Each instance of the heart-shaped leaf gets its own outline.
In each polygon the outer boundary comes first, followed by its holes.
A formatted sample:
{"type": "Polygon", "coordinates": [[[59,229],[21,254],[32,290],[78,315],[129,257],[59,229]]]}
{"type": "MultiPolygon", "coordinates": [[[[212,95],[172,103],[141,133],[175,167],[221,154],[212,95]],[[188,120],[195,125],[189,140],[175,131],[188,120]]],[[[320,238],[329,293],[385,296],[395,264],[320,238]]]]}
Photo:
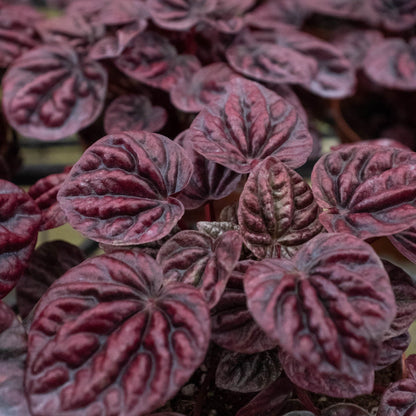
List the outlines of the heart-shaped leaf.
{"type": "Polygon", "coordinates": [[[259,258],[272,257],[291,257],[302,244],[321,232],[322,227],[318,219],[319,208],[315,201],[311,190],[301,176],[278,160],[276,156],[270,156],[253,169],[245,185],[239,201],[238,214],[238,220],[241,234],[247,247],[259,258]]]}
{"type": "Polygon", "coordinates": [[[373,145],[356,145],[344,148],[322,156],[315,165],[311,176],[312,188],[316,201],[324,211],[320,216],[320,220],[328,231],[349,232],[363,239],[376,236],[387,235],[403,231],[416,221],[416,154],[410,151],[373,145]]]}
{"type": "Polygon", "coordinates": [[[117,245],[127,245],[140,244],[157,240],[168,234],[184,213],[183,204],[172,196],[186,186],[192,174],[192,164],[181,147],[164,136],[146,132],[125,132],[114,135],[105,136],[86,150],[80,159],[74,166],[58,193],[58,200],[70,224],[86,236],[101,243],[117,245]]]}
{"type": "Polygon", "coordinates": [[[31,50],[23,55],[13,63],[3,78],[3,106],[5,114],[10,124],[22,135],[47,140],[56,140],[73,134],[92,123],[100,114],[106,94],[107,80],[107,74],[104,68],[98,63],[87,58],[80,57],[73,49],[65,45],[44,45],[31,50]]]}
{"type": "Polygon", "coordinates": [[[208,308],[198,291],[189,285],[177,283],[163,285],[164,277],[161,268],[151,257],[139,251],[120,251],[87,260],[69,271],[51,286],[36,308],[28,339],[29,348],[25,383],[32,413],[37,416],[62,414],[80,415],[93,414],[144,415],[161,406],[178,391],[204,359],[208,345],[210,333],[208,308]]]}
{"type": "Polygon", "coordinates": [[[273,92],[254,82],[239,77],[231,79],[228,90],[221,99],[212,103],[198,114],[192,123],[188,132],[194,145],[195,150],[214,162],[219,163],[239,173],[248,173],[260,161],[271,155],[276,155],[281,161],[294,168],[304,165],[312,149],[312,139],[298,113],[290,104],[273,92]]]}
{"type": "MultiPolygon", "coordinates": [[[[361,394],[372,392],[372,378],[379,348],[385,332],[390,326],[397,310],[388,276],[380,260],[370,245],[351,235],[340,234],[320,234],[305,244],[291,260],[266,259],[249,266],[244,278],[244,286],[247,296],[248,307],[255,320],[270,337],[278,341],[283,351],[304,368],[316,373],[316,378],[338,380],[339,391],[325,390],[323,385],[318,389],[304,376],[292,380],[307,390],[330,395],[352,397],[348,385],[354,383],[361,386],[361,394]],[[345,391],[341,388],[344,381],[346,385],[345,391]]],[[[286,373],[291,378],[291,371],[286,373]]]]}
{"type": "Polygon", "coordinates": [[[0,288],[0,298],[2,298],[14,287],[27,265],[36,243],[39,226],[41,219],[41,214],[36,204],[28,194],[12,183],[4,180],[0,180],[0,288]]]}

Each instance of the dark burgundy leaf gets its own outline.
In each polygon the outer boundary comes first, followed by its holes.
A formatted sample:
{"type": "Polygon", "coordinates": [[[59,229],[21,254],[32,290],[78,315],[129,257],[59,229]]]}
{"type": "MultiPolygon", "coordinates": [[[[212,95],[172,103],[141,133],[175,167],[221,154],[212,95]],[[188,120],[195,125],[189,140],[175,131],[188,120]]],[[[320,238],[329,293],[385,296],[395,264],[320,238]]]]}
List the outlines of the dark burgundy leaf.
{"type": "Polygon", "coordinates": [[[86,258],[79,248],[67,242],[58,240],[44,243],[36,249],[32,256],[26,269],[16,287],[16,297],[19,314],[23,319],[28,315],[35,305],[53,282],[63,275],[67,271],[82,262],[86,258]]]}
{"type": "Polygon", "coordinates": [[[363,64],[365,72],[370,79],[376,83],[388,88],[404,90],[416,90],[416,37],[412,37],[408,43],[400,38],[390,38],[376,44],[369,50],[363,64]]]}
{"type": "Polygon", "coordinates": [[[392,364],[401,359],[401,358],[410,344],[411,340],[410,334],[407,331],[403,333],[394,337],[388,338],[383,341],[375,369],[378,370],[382,369],[392,364]]]}
{"type": "Polygon", "coordinates": [[[6,117],[10,123],[20,134],[45,140],[56,140],[72,134],[92,123],[100,114],[106,93],[107,73],[99,63],[79,56],[70,47],[63,45],[49,45],[36,48],[22,55],[9,69],[3,79],[3,106],[6,117]]]}
{"type": "Polygon", "coordinates": [[[339,403],[330,406],[324,409],[321,414],[323,416],[370,416],[368,412],[364,409],[356,404],[346,403],[339,403]]]}
{"type": "Polygon", "coordinates": [[[277,350],[266,351],[249,355],[223,350],[217,367],[215,379],[216,386],[220,388],[243,393],[256,392],[264,389],[278,378],[281,372],[281,367],[278,358],[277,350]]]}
{"type": "Polygon", "coordinates": [[[312,182],[312,189],[317,202],[324,211],[320,216],[320,220],[328,231],[349,232],[363,239],[371,237],[392,234],[405,230],[411,223],[416,221],[416,153],[395,148],[388,148],[384,146],[362,145],[356,145],[327,154],[320,158],[314,167],[311,178],[312,182]]]}
{"type": "Polygon", "coordinates": [[[233,230],[235,231],[239,231],[239,226],[236,224],[231,222],[213,221],[198,221],[196,225],[198,231],[202,232],[206,234],[215,239],[224,233],[224,232],[233,230]]]}
{"type": "Polygon", "coordinates": [[[319,208],[314,199],[311,189],[301,176],[278,160],[276,156],[270,156],[255,167],[250,174],[239,200],[238,219],[241,234],[247,247],[259,258],[272,257],[290,257],[306,242],[321,232],[322,228],[318,218],[319,208]]]}
{"type": "Polygon", "coordinates": [[[216,7],[217,0],[148,0],[147,4],[149,12],[155,24],[165,29],[181,31],[188,30],[194,26],[203,18],[216,7]]]}
{"type": "Polygon", "coordinates": [[[62,173],[52,174],[45,177],[39,180],[29,188],[28,193],[38,206],[42,213],[42,217],[40,225],[40,231],[47,230],[58,227],[66,223],[66,217],[57,200],[57,194],[61,186],[68,174],[70,168],[62,173]]]}
{"type": "MultiPolygon", "coordinates": [[[[283,350],[306,371],[315,373],[315,379],[327,380],[327,385],[319,388],[303,374],[292,381],[309,391],[343,397],[351,397],[350,383],[363,394],[372,392],[373,370],[384,333],[390,326],[396,313],[396,307],[388,276],[379,258],[370,245],[351,235],[350,234],[320,234],[308,242],[300,249],[292,260],[266,259],[251,265],[245,273],[244,286],[247,296],[248,307],[257,323],[269,336],[277,341],[283,350]],[[337,389],[331,389],[331,379],[337,380],[337,389]]],[[[292,378],[292,365],[287,375],[292,378]]]]}
{"type": "Polygon", "coordinates": [[[217,62],[201,68],[200,70],[195,73],[191,79],[185,78],[174,86],[170,91],[170,98],[175,107],[186,112],[198,112],[211,102],[217,99],[226,92],[226,88],[231,79],[236,73],[227,65],[221,62],[217,62]]]}
{"type": "Polygon", "coordinates": [[[198,114],[192,123],[188,133],[191,137],[195,150],[214,162],[219,163],[239,173],[248,173],[260,161],[271,155],[277,156],[281,161],[294,168],[303,165],[312,149],[312,139],[301,118],[296,111],[290,104],[273,92],[254,82],[239,77],[231,79],[228,90],[221,99],[212,103],[198,114]]]}
{"type": "Polygon", "coordinates": [[[291,396],[293,388],[289,380],[285,377],[281,376],[264,390],[259,393],[246,405],[237,412],[236,416],[271,416],[278,415],[285,405],[288,400],[291,396]]]}
{"type": "Polygon", "coordinates": [[[175,138],[175,142],[179,144],[184,148],[193,164],[194,168],[193,174],[189,183],[176,197],[181,201],[186,209],[194,209],[199,207],[209,200],[217,200],[226,197],[236,189],[241,179],[241,175],[221,165],[207,159],[199,153],[194,151],[190,137],[183,134],[175,138]]]}
{"type": "Polygon", "coordinates": [[[251,260],[245,260],[238,263],[233,272],[229,280],[226,288],[220,301],[212,311],[211,317],[212,329],[212,340],[223,348],[236,352],[247,354],[251,354],[271,349],[277,345],[277,342],[270,339],[255,322],[247,308],[246,299],[243,286],[243,279],[244,273],[248,266],[255,262],[251,260]]]}
{"type": "Polygon", "coordinates": [[[184,213],[183,204],[171,195],[176,194],[186,186],[192,174],[192,164],[181,147],[164,136],[146,132],[126,132],[103,137],[86,150],[80,159],[74,166],[58,193],[58,200],[70,224],[87,237],[102,243],[116,245],[125,245],[140,244],[157,240],[168,234],[184,213]]]}
{"type": "Polygon", "coordinates": [[[15,4],[8,4],[0,6],[0,27],[3,29],[21,32],[33,37],[35,31],[34,28],[36,24],[40,21],[45,17],[34,8],[28,5],[16,4],[18,2],[11,2],[15,4]]]}
{"type": "Polygon", "coordinates": [[[33,38],[25,33],[22,33],[14,30],[4,29],[1,26],[1,20],[0,22],[0,67],[5,68],[7,67],[17,59],[21,55],[25,52],[35,47],[37,43],[33,38]]]}
{"type": "Polygon", "coordinates": [[[416,24],[416,0],[372,0],[372,4],[374,9],[377,13],[383,24],[388,30],[395,31],[403,31],[409,29],[416,24]]]}
{"type": "Polygon", "coordinates": [[[24,390],[24,370],[27,348],[27,343],[25,330],[11,309],[5,304],[0,301],[0,414],[6,416],[30,416],[30,414],[24,390]]]}
{"type": "MultiPolygon", "coordinates": [[[[411,150],[409,147],[400,142],[399,141],[387,138],[381,138],[377,139],[367,140],[363,140],[359,143],[362,145],[365,144],[383,146],[396,148],[404,150],[411,150]]],[[[331,146],[331,151],[334,151],[342,149],[352,148],[358,144],[356,143],[344,143],[333,146],[331,146]]]]}
{"type": "Polygon", "coordinates": [[[1,227],[0,236],[0,298],[2,298],[14,287],[27,265],[36,243],[39,226],[41,218],[41,214],[38,207],[28,194],[15,185],[5,180],[0,180],[0,223],[1,227]]]}
{"type": "Polygon", "coordinates": [[[390,385],[383,395],[378,409],[377,416],[413,416],[416,410],[416,380],[412,378],[405,378],[390,385]]]}
{"type": "Polygon", "coordinates": [[[406,371],[407,369],[408,377],[411,378],[416,379],[416,354],[412,354],[408,356],[405,361],[406,371]]]}
{"type": "MultiPolygon", "coordinates": [[[[196,56],[183,54],[184,55],[177,55],[173,62],[171,73],[163,80],[163,85],[165,85],[165,89],[170,91],[176,84],[182,83],[186,80],[192,79],[193,77],[202,67],[200,62],[196,56]]],[[[155,87],[159,86],[156,84],[148,83],[155,87]]]]}
{"type": "Polygon", "coordinates": [[[185,415],[177,413],[171,412],[163,412],[161,413],[153,413],[150,415],[147,416],[185,416],[185,415]]]}
{"type": "Polygon", "coordinates": [[[64,414],[79,415],[103,414],[140,416],[158,408],[174,395],[203,361],[209,342],[209,315],[207,306],[196,289],[188,285],[177,283],[163,285],[164,277],[160,266],[149,256],[139,251],[120,251],[114,253],[93,258],[72,269],[53,284],[37,306],[29,334],[29,349],[25,383],[31,409],[35,416],[64,414]]]}
{"type": "Polygon", "coordinates": [[[124,131],[136,131],[145,130],[151,132],[159,131],[165,124],[167,120],[167,113],[164,108],[157,106],[153,106],[148,97],[144,95],[136,95],[130,94],[117,97],[109,106],[106,110],[104,117],[104,127],[107,134],[112,134],[124,131]]]}
{"type": "Polygon", "coordinates": [[[161,247],[157,256],[157,260],[161,266],[166,277],[170,281],[176,281],[190,284],[198,288],[210,308],[214,307],[220,299],[231,273],[239,260],[242,242],[239,233],[231,231],[222,234],[216,241],[207,235],[197,231],[187,230],[178,233],[170,239],[161,247]]]}

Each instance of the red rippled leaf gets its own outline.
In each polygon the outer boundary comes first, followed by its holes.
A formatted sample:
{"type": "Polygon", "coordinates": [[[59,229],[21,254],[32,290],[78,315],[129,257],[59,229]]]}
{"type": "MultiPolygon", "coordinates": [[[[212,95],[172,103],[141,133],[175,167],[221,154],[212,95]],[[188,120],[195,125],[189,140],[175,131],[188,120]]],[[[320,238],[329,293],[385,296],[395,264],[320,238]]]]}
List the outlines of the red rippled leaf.
{"type": "Polygon", "coordinates": [[[247,247],[259,258],[272,257],[290,257],[306,242],[321,232],[322,228],[318,218],[320,210],[314,199],[311,189],[300,175],[280,162],[277,157],[271,156],[257,165],[251,172],[240,197],[238,211],[238,221],[241,234],[247,247]]]}
{"type": "Polygon", "coordinates": [[[407,331],[399,335],[389,338],[387,338],[383,341],[377,362],[375,368],[377,370],[383,369],[393,364],[402,358],[405,352],[409,346],[411,341],[411,337],[408,331],[407,331]]]}
{"type": "Polygon", "coordinates": [[[36,204],[28,194],[15,185],[5,180],[0,180],[0,223],[1,227],[0,236],[0,298],[2,298],[16,285],[17,281],[22,274],[27,265],[36,243],[41,215],[39,209],[36,204]]]}
{"type": "Polygon", "coordinates": [[[144,132],[125,132],[103,137],[86,150],[80,159],[74,166],[58,193],[58,200],[70,224],[87,237],[102,243],[116,245],[129,245],[146,243],[160,239],[169,233],[184,213],[184,208],[180,201],[172,196],[184,188],[190,179],[193,169],[192,164],[181,147],[164,136],[142,131],[144,132]]]}
{"type": "Polygon", "coordinates": [[[342,397],[350,397],[371,392],[373,387],[374,368],[385,331],[389,328],[396,312],[396,305],[388,276],[378,256],[368,244],[350,234],[320,234],[305,244],[291,260],[266,259],[249,266],[244,278],[244,286],[247,296],[248,307],[255,320],[269,336],[277,341],[286,357],[282,362],[285,372],[293,382],[310,391],[342,397]],[[298,368],[304,369],[306,374],[313,373],[312,379],[298,368]]]}
{"type": "Polygon", "coordinates": [[[416,410],[416,379],[412,378],[405,378],[390,385],[383,395],[378,408],[377,416],[410,416],[414,414],[416,410]]]}
{"type": "Polygon", "coordinates": [[[240,255],[242,242],[239,233],[234,231],[229,231],[222,234],[215,240],[207,235],[197,231],[188,230],[179,232],[165,243],[160,249],[157,256],[157,261],[160,263],[166,278],[172,281],[187,283],[198,288],[210,308],[214,307],[219,301],[227,283],[228,279],[237,263],[240,255]]]}
{"type": "Polygon", "coordinates": [[[371,416],[366,410],[359,406],[355,404],[349,403],[338,403],[325,408],[322,412],[322,416],[371,416]]]}
{"type": "Polygon", "coordinates": [[[372,0],[372,6],[380,19],[384,27],[392,31],[403,31],[409,29],[416,24],[416,0],[372,0]]]}
{"type": "Polygon", "coordinates": [[[167,120],[167,113],[164,108],[157,106],[153,106],[148,97],[144,95],[136,95],[131,94],[119,96],[115,99],[106,110],[104,117],[104,127],[107,134],[117,133],[124,131],[136,131],[145,130],[151,132],[159,131],[165,124],[167,120]]]}
{"type": "Polygon", "coordinates": [[[394,234],[388,237],[391,242],[397,249],[397,250],[413,263],[416,263],[416,226],[412,226],[399,233],[394,234]]]}
{"type": "Polygon", "coordinates": [[[44,243],[34,251],[26,269],[16,286],[16,298],[19,314],[22,318],[26,317],[53,282],[63,275],[68,270],[82,262],[86,258],[84,253],[77,247],[67,242],[58,240],[44,243]]]}
{"type": "Polygon", "coordinates": [[[164,277],[160,266],[149,256],[139,251],[120,251],[87,260],[68,272],[52,285],[36,308],[28,339],[29,348],[25,383],[32,413],[36,416],[58,414],[84,415],[89,414],[122,414],[128,416],[141,416],[158,408],[174,395],[203,361],[208,346],[210,333],[208,308],[198,291],[189,285],[174,283],[163,285],[164,277]]]}
{"type": "Polygon", "coordinates": [[[312,139],[297,111],[290,104],[273,92],[254,82],[238,77],[231,80],[226,93],[218,100],[212,103],[198,114],[192,123],[188,132],[194,145],[194,149],[209,159],[239,173],[248,173],[260,161],[273,154],[289,166],[295,168],[304,164],[312,149],[312,139]]]}
{"type": "Polygon", "coordinates": [[[107,74],[104,68],[98,63],[88,59],[81,58],[73,49],[68,46],[62,44],[40,46],[26,53],[14,62],[3,78],[3,106],[5,114],[10,124],[22,135],[47,140],[56,140],[68,136],[89,125],[97,118],[101,111],[106,93],[107,79],[107,74]]]}
{"type": "Polygon", "coordinates": [[[347,147],[322,156],[315,165],[311,176],[313,193],[317,202],[324,211],[320,216],[320,220],[328,231],[351,233],[363,239],[375,236],[388,235],[405,230],[411,223],[416,221],[416,154],[410,151],[382,146],[364,145],[358,145],[347,147]]]}

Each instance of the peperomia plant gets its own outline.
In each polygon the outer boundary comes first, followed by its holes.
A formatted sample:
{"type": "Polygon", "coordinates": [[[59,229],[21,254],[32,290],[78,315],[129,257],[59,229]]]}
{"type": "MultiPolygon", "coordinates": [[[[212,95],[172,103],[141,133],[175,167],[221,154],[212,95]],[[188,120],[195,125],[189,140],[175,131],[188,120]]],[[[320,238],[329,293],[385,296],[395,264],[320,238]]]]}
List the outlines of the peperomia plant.
{"type": "Polygon", "coordinates": [[[49,0],[56,13],[26,4],[0,2],[0,64],[3,68],[0,165],[0,415],[11,416],[314,416],[413,416],[416,411],[416,355],[405,353],[412,342],[410,328],[416,317],[416,282],[411,266],[416,260],[416,125],[413,113],[416,84],[415,38],[416,1],[262,0],[49,0]],[[72,135],[81,139],[84,149],[78,161],[19,187],[20,139],[55,143],[72,135]],[[48,241],[35,249],[38,233],[67,224],[100,247],[102,254],[89,255],[66,241],[48,241]],[[328,152],[321,143],[327,129],[342,141],[328,152]],[[367,105],[365,113],[351,112],[351,103],[367,105]],[[383,98],[383,105],[374,105],[374,96],[383,98]],[[391,257],[379,247],[388,244],[391,257]]]}

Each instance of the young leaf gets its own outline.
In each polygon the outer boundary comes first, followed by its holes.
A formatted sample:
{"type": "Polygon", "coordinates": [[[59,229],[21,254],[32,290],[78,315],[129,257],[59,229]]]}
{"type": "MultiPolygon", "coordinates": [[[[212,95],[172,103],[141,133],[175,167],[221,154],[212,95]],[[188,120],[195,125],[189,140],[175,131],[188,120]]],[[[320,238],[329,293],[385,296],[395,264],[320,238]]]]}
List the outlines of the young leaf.
{"type": "Polygon", "coordinates": [[[140,244],[157,240],[168,234],[183,215],[184,209],[180,201],[172,196],[184,188],[192,175],[192,164],[181,147],[164,136],[142,131],[144,132],[126,132],[105,136],[86,150],[80,159],[74,166],[58,193],[58,200],[70,224],[86,236],[98,242],[115,245],[125,245],[140,244]]]}
{"type": "Polygon", "coordinates": [[[198,291],[189,285],[174,283],[164,285],[163,271],[153,258],[138,251],[121,251],[89,259],[69,271],[51,286],[36,308],[28,339],[29,348],[25,383],[33,415],[69,414],[73,415],[102,414],[141,416],[156,409],[173,397],[204,359],[208,346],[210,333],[208,308],[198,291]]]}

